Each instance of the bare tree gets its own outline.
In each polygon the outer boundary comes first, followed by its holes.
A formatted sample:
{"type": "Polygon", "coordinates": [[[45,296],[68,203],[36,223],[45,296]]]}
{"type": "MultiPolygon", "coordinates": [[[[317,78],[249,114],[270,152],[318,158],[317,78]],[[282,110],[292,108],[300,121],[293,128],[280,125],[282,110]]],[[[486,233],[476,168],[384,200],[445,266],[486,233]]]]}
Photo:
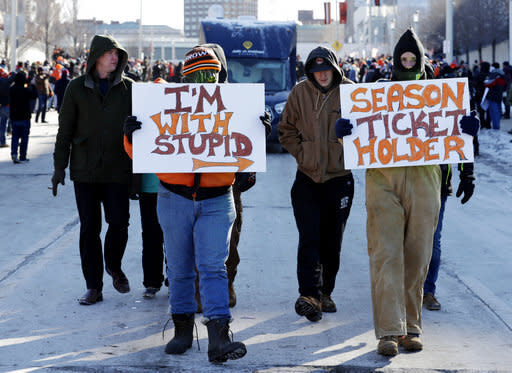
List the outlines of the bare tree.
{"type": "Polygon", "coordinates": [[[73,50],[72,52],[75,56],[79,56],[83,51],[84,46],[94,32],[87,22],[78,20],[79,4],[78,0],[67,0],[63,9],[63,16],[65,20],[65,26],[66,34],[71,40],[73,50]]]}
{"type": "Polygon", "coordinates": [[[31,22],[27,22],[27,37],[35,41],[43,41],[45,48],[45,56],[49,61],[52,50],[50,50],[51,46],[54,45],[62,38],[63,32],[62,22],[60,18],[61,8],[57,0],[37,0],[36,2],[35,13],[31,22]]]}
{"type": "Polygon", "coordinates": [[[481,51],[482,46],[491,45],[494,47],[497,43],[507,39],[508,35],[508,0],[459,0],[454,10],[454,50],[458,54],[464,54],[469,55],[469,51],[477,49],[481,51]]]}
{"type": "Polygon", "coordinates": [[[9,36],[7,36],[6,23],[5,25],[7,16],[11,10],[10,7],[10,1],[8,0],[3,0],[0,4],[3,15],[4,25],[3,24],[4,30],[4,56],[7,60],[8,59],[9,53],[9,36]]]}

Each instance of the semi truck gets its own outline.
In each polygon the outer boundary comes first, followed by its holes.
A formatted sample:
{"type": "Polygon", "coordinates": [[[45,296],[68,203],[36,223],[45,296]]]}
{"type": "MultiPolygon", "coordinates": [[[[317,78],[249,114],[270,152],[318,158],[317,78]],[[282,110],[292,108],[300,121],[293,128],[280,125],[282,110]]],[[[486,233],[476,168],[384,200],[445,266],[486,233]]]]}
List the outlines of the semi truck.
{"type": "Polygon", "coordinates": [[[216,43],[222,46],[226,55],[228,71],[228,83],[265,83],[265,109],[270,115],[272,126],[272,131],[266,142],[271,143],[279,143],[277,127],[289,93],[296,83],[296,51],[297,35],[295,22],[258,21],[253,18],[231,19],[210,19],[201,20],[200,37],[200,43],[216,43]]]}

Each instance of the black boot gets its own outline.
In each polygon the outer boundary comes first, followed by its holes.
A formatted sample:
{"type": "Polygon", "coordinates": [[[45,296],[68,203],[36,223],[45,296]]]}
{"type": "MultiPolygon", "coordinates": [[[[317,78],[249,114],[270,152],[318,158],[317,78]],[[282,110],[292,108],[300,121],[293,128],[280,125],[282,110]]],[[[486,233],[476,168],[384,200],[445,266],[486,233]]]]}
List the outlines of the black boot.
{"type": "Polygon", "coordinates": [[[193,338],[194,316],[193,312],[186,314],[172,314],[172,318],[174,323],[175,329],[175,334],[174,338],[170,340],[166,346],[165,351],[168,354],[182,354],[188,349],[192,346],[193,338]]]}
{"type": "Polygon", "coordinates": [[[208,352],[208,357],[210,362],[224,362],[229,359],[232,360],[242,358],[246,353],[246,348],[244,344],[240,342],[232,342],[229,337],[229,319],[215,319],[210,321],[206,324],[208,331],[208,337],[209,341],[208,352]]]}

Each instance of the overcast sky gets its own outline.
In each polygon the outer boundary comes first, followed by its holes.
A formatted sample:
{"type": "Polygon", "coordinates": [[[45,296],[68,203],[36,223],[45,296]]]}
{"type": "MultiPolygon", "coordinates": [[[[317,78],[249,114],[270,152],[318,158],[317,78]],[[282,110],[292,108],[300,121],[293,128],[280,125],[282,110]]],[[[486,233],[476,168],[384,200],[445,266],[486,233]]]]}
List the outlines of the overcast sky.
{"type": "MultiPolygon", "coordinates": [[[[79,18],[95,18],[109,23],[112,20],[123,21],[134,21],[139,18],[140,10],[140,0],[79,0],[79,18]]],[[[313,10],[315,18],[323,18],[323,4],[324,0],[259,0],[258,4],[259,10],[258,18],[262,20],[296,20],[298,9],[313,10]]],[[[164,24],[176,28],[183,29],[183,0],[143,0],[142,20],[146,24],[164,24]]],[[[332,1],[333,10],[335,1],[332,1]]]]}

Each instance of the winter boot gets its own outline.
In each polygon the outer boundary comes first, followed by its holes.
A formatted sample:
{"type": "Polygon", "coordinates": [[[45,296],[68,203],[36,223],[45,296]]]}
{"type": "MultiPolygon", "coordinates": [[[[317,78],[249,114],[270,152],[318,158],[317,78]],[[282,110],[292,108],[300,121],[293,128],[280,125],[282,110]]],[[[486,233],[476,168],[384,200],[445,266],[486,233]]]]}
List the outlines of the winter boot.
{"type": "Polygon", "coordinates": [[[309,321],[316,322],[322,319],[322,305],[320,301],[315,298],[311,296],[300,296],[297,300],[295,304],[295,309],[296,313],[300,316],[305,316],[309,321]]]}
{"type": "Polygon", "coordinates": [[[168,354],[182,354],[188,349],[192,346],[193,338],[194,316],[193,312],[186,314],[172,314],[172,318],[174,323],[175,329],[175,334],[174,338],[170,340],[166,346],[165,351],[168,354]]]}
{"type": "Polygon", "coordinates": [[[421,340],[418,334],[408,334],[399,338],[399,345],[401,346],[407,351],[411,352],[420,351],[423,349],[423,345],[421,340]]]}
{"type": "Polygon", "coordinates": [[[389,356],[396,356],[398,353],[398,337],[396,336],[386,336],[381,338],[380,337],[377,350],[380,355],[389,356]]]}
{"type": "Polygon", "coordinates": [[[232,342],[229,337],[229,319],[213,319],[206,324],[208,331],[209,346],[208,347],[208,355],[209,361],[215,363],[224,362],[229,359],[232,360],[242,358],[246,353],[246,348],[244,344],[240,342],[232,342]]]}
{"type": "Polygon", "coordinates": [[[321,307],[323,312],[332,313],[333,313],[337,312],[337,308],[335,303],[332,299],[330,295],[322,295],[322,303],[321,307]]]}

